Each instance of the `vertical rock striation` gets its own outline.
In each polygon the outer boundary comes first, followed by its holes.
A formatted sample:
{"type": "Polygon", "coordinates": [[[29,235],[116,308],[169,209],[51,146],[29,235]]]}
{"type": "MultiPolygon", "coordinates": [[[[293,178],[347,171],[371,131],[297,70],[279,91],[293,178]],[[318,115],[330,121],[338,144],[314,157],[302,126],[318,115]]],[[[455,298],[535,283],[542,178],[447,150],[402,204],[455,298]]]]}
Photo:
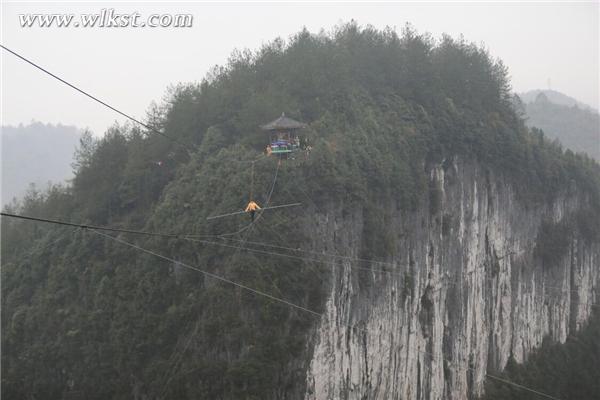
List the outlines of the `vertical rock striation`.
{"type": "MultiPolygon", "coordinates": [[[[331,283],[324,314],[311,341],[310,365],[307,375],[306,399],[465,399],[481,395],[486,374],[502,370],[511,356],[520,363],[548,336],[563,343],[571,331],[580,329],[592,311],[591,303],[598,302],[600,275],[600,245],[585,240],[575,231],[568,234],[564,251],[554,257],[541,257],[538,253],[540,233],[545,224],[561,224],[586,203],[576,194],[558,196],[552,204],[527,208],[517,197],[514,189],[507,180],[474,164],[454,162],[445,167],[437,166],[431,170],[429,202],[413,213],[399,212],[391,201],[388,211],[393,217],[389,222],[395,247],[392,255],[379,264],[340,258],[339,265],[331,268],[331,283]]],[[[317,233],[312,246],[318,251],[350,254],[359,259],[365,220],[360,210],[344,216],[333,208],[322,211],[307,229],[317,233]]]]}

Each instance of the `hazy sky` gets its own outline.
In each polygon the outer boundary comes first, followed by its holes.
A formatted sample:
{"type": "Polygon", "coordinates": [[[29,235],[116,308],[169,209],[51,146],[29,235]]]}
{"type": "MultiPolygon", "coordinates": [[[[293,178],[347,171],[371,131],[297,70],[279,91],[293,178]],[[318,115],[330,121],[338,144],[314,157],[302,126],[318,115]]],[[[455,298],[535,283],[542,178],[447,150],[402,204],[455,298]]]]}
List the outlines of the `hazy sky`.
{"type": "MultiPolygon", "coordinates": [[[[599,2],[527,3],[517,2],[485,3],[234,3],[90,2],[51,3],[12,2],[3,0],[1,43],[134,116],[143,118],[151,101],[161,101],[167,87],[178,82],[200,81],[212,66],[225,63],[233,49],[255,49],[279,36],[285,39],[305,26],[311,31],[328,30],[337,24],[355,19],[361,25],[370,24],[378,28],[389,26],[400,29],[408,22],[421,32],[429,32],[438,38],[443,32],[456,36],[462,33],[467,40],[485,44],[492,54],[502,59],[509,68],[514,90],[518,92],[550,86],[598,109],[599,103],[599,2]],[[117,13],[139,12],[143,19],[152,14],[193,13],[193,28],[20,28],[18,15],[25,13],[99,13],[102,8],[114,8],[117,13]]],[[[57,82],[0,49],[2,70],[2,124],[27,123],[33,119],[45,122],[69,124],[90,128],[99,135],[116,120],[123,121],[121,117],[57,82]]]]}

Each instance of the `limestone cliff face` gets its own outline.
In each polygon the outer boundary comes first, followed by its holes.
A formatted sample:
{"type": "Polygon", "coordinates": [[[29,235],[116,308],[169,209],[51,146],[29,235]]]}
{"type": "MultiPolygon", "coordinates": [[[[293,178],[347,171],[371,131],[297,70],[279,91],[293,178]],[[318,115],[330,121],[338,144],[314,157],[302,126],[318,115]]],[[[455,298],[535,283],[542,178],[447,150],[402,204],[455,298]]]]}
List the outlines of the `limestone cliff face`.
{"type": "MultiPolygon", "coordinates": [[[[325,314],[314,331],[309,352],[310,364],[307,374],[306,399],[465,399],[481,395],[486,374],[503,369],[511,355],[520,362],[548,336],[563,343],[571,331],[578,329],[585,323],[600,295],[600,244],[584,241],[576,232],[568,236],[568,247],[554,260],[544,260],[536,255],[536,244],[543,221],[559,222],[569,218],[585,201],[573,193],[560,196],[552,205],[526,208],[517,198],[514,188],[504,178],[485,171],[478,165],[455,161],[431,169],[429,202],[415,212],[399,212],[390,204],[390,225],[395,249],[385,264],[361,263],[346,259],[331,269],[331,279],[325,314]],[[391,272],[377,272],[364,269],[384,269],[391,272]]],[[[363,216],[360,210],[345,214],[333,205],[330,210],[322,210],[307,228],[316,233],[313,248],[320,251],[350,253],[357,258],[363,241],[363,216]]]]}

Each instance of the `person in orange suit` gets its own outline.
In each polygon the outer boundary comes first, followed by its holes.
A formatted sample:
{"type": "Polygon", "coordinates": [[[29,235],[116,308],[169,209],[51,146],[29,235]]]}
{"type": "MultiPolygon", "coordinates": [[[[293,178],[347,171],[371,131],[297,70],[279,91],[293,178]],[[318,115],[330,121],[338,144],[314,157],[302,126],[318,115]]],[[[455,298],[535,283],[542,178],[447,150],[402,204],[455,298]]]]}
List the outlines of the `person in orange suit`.
{"type": "Polygon", "coordinates": [[[256,210],[260,210],[261,209],[259,205],[255,202],[254,201],[250,201],[247,206],[245,210],[245,212],[250,213],[251,218],[252,222],[254,222],[256,210]]]}

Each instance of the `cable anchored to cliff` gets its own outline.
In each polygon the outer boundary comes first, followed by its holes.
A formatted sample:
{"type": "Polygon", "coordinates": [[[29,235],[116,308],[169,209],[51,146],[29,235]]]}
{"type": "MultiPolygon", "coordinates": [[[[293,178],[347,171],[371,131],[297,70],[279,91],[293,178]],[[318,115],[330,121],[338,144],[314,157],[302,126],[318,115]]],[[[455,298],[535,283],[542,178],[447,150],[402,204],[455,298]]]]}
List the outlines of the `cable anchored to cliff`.
{"type": "Polygon", "coordinates": [[[274,301],[309,313],[320,317],[322,314],[302,306],[296,304],[281,298],[276,297],[262,291],[239,283],[224,277],[212,273],[191,265],[182,262],[147,249],[137,245],[99,231],[92,229],[89,230],[96,234],[119,243],[138,250],[169,262],[175,263],[185,268],[199,272],[208,277],[237,287],[260,296],[262,296],[274,301]]]}
{"type": "MultiPolygon", "coordinates": [[[[243,250],[259,254],[269,255],[307,262],[312,262],[330,265],[339,266],[338,262],[312,258],[302,257],[294,255],[259,249],[243,246],[244,240],[235,240],[242,243],[240,246],[203,239],[201,239],[196,236],[183,234],[154,232],[137,230],[75,223],[51,219],[27,216],[3,212],[0,215],[8,217],[36,222],[40,222],[93,230],[102,231],[159,237],[181,240],[209,245],[235,249],[236,251],[243,250]]],[[[383,273],[401,276],[399,273],[383,269],[355,266],[350,266],[350,268],[378,273],[383,273]]],[[[348,261],[369,261],[365,259],[353,259],[348,256],[348,261]]],[[[215,237],[211,237],[212,239],[231,240],[235,239],[215,237]]],[[[318,254],[316,251],[312,253],[318,254]]]]}
{"type": "MultiPolygon", "coordinates": [[[[517,388],[523,390],[533,393],[539,396],[553,400],[562,400],[556,397],[529,387],[520,384],[498,376],[492,374],[486,373],[485,376],[491,379],[517,388]]],[[[440,357],[439,359],[454,365],[459,369],[472,371],[477,372],[476,368],[465,366],[466,367],[461,367],[453,361],[443,357],[440,357]]],[[[436,359],[435,355],[430,352],[422,350],[416,350],[423,354],[427,355],[431,357],[431,359],[436,359]]]]}
{"type": "MultiPolygon", "coordinates": [[[[282,208],[293,207],[302,205],[302,203],[289,203],[291,204],[286,204],[274,206],[264,207],[259,210],[263,210],[262,211],[282,208]]],[[[211,220],[225,217],[243,214],[247,213],[247,211],[237,211],[235,212],[207,217],[206,220],[211,220]]]]}
{"type": "Polygon", "coordinates": [[[337,258],[350,261],[372,263],[382,265],[387,265],[391,267],[395,267],[399,264],[392,262],[356,257],[327,252],[323,252],[307,250],[297,247],[296,248],[282,245],[264,242],[252,241],[223,237],[212,235],[185,235],[185,239],[206,238],[211,238],[236,242],[242,242],[251,245],[284,250],[299,253],[311,254],[318,256],[328,256],[333,258],[337,258]]]}
{"type": "MultiPolygon", "coordinates": [[[[255,225],[261,218],[264,212],[264,209],[261,209],[251,200],[244,212],[249,212],[252,219],[250,223],[235,232],[225,233],[218,235],[222,237],[227,236],[233,236],[241,233],[249,229],[255,225]],[[255,219],[255,213],[258,214],[255,219]],[[254,203],[254,206],[251,205],[254,203]]],[[[276,167],[271,187],[264,204],[264,207],[268,208],[270,204],[272,196],[278,177],[279,169],[281,164],[279,161],[276,165],[276,167]]]]}
{"type": "MultiPolygon", "coordinates": [[[[180,238],[189,240],[191,239],[174,234],[167,234],[106,227],[97,227],[90,225],[78,224],[55,220],[33,217],[24,216],[1,212],[2,216],[10,217],[39,222],[44,222],[74,227],[84,228],[95,234],[118,243],[129,247],[171,263],[175,263],[185,268],[199,272],[208,277],[239,288],[254,294],[295,309],[302,311],[319,318],[326,317],[325,313],[318,312],[280,297],[274,296],[266,292],[251,287],[191,265],[182,262],[111,235],[100,231],[104,230],[124,233],[145,234],[157,236],[180,238]]],[[[522,390],[525,390],[540,396],[553,400],[562,400],[554,396],[541,392],[537,390],[491,374],[486,373],[486,377],[522,390]]],[[[477,371],[471,367],[462,367],[455,362],[443,358],[443,360],[454,365],[456,368],[477,371]]],[[[192,239],[192,241],[209,244],[224,245],[221,243],[212,242],[199,239],[192,239]]],[[[417,349],[418,352],[435,357],[432,353],[417,349]]],[[[294,258],[307,260],[305,258],[288,255],[284,255],[294,258]]],[[[349,324],[344,324],[353,329],[357,327],[349,324]]],[[[274,254],[272,252],[260,251],[261,253],[270,254],[274,254]]],[[[228,244],[227,247],[235,247],[228,244]]],[[[256,249],[247,249],[252,250],[256,251],[256,249]]]]}
{"type": "MultiPolygon", "coordinates": [[[[308,313],[312,315],[320,318],[325,316],[325,314],[310,309],[281,298],[273,296],[265,292],[252,288],[198,268],[178,261],[171,258],[141,247],[104,233],[92,230],[92,232],[125,245],[167,261],[177,263],[182,266],[202,273],[207,276],[235,286],[277,302],[308,313]]],[[[508,385],[527,391],[552,400],[561,400],[561,399],[517,383],[486,373],[486,376],[508,385]]],[[[432,354],[420,350],[421,353],[432,354]]],[[[444,360],[452,364],[456,364],[448,360],[444,360]]],[[[473,368],[467,367],[468,369],[473,370],[473,368]]],[[[355,327],[347,325],[351,328],[355,327]]]]}
{"type": "MultiPolygon", "coordinates": [[[[275,256],[307,262],[312,262],[336,266],[342,266],[336,261],[330,261],[304,257],[281,253],[257,249],[241,246],[236,246],[234,245],[216,242],[200,239],[195,239],[184,236],[183,240],[209,245],[213,245],[240,250],[244,250],[255,253],[275,256]]],[[[350,266],[350,268],[355,269],[379,273],[383,273],[400,276],[404,276],[397,272],[374,268],[355,266],[350,266]]]]}
{"type": "MultiPolygon", "coordinates": [[[[318,252],[260,242],[246,241],[242,239],[236,239],[218,236],[219,235],[198,235],[182,233],[167,233],[120,228],[76,223],[58,220],[14,214],[5,212],[0,212],[1,216],[37,222],[41,222],[86,229],[147,236],[168,238],[178,240],[183,240],[208,245],[248,251],[254,253],[299,260],[299,261],[319,263],[326,265],[340,266],[339,262],[314,258],[303,257],[291,254],[287,254],[244,246],[246,244],[268,247],[320,256],[327,256],[353,262],[363,262],[377,264],[382,266],[387,265],[393,268],[398,267],[395,263],[355,257],[330,253],[322,253],[318,252]],[[212,240],[233,241],[241,244],[238,246],[227,243],[218,242],[212,240]]],[[[399,272],[381,268],[373,268],[350,265],[349,268],[354,269],[399,276],[404,276],[399,272]]],[[[447,281],[443,287],[455,285],[458,283],[447,281]]],[[[592,307],[600,307],[600,304],[592,303],[586,303],[592,307]]],[[[545,286],[550,289],[561,289],[550,286],[545,286]]]]}
{"type": "Polygon", "coordinates": [[[549,399],[554,400],[561,400],[561,399],[545,393],[539,391],[525,386],[508,380],[488,373],[486,373],[486,377],[499,382],[513,386],[522,390],[524,390],[549,399]]]}

